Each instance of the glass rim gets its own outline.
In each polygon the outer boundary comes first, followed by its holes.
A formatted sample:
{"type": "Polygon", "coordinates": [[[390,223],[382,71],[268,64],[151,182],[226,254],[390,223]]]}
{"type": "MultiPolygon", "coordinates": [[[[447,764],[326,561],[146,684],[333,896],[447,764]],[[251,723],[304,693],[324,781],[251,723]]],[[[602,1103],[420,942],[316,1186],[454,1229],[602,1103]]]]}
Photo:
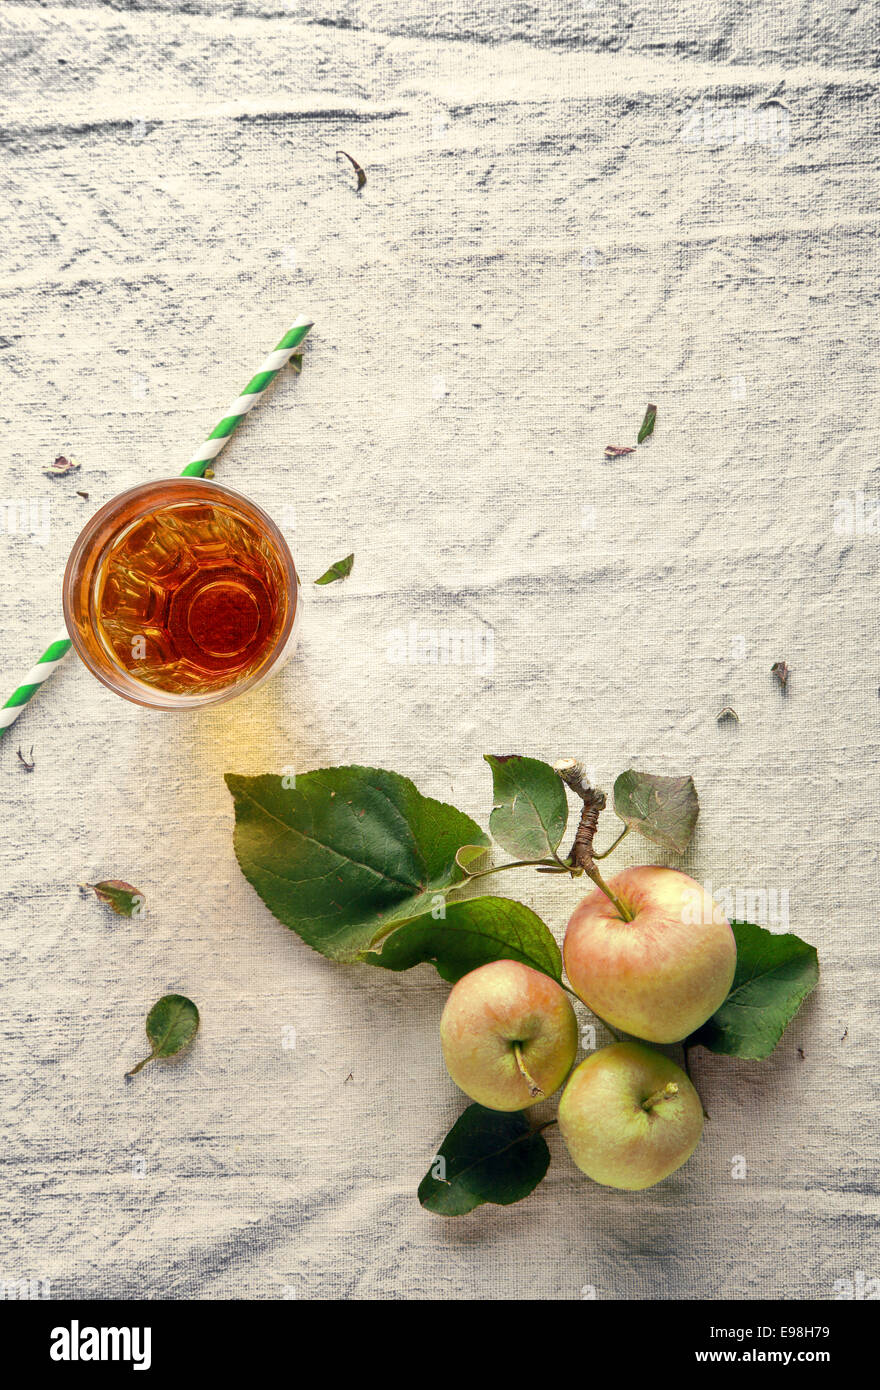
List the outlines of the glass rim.
{"type": "MultiPolygon", "coordinates": [[[[249,497],[213,479],[180,475],[135,485],[113,496],[87,521],[72,546],[65,569],[62,586],[62,602],[65,624],[75,651],[92,674],[114,693],[145,708],[167,711],[193,709],[219,704],[237,697],[258,686],[276,670],[288,654],[299,622],[301,587],[293,558],[283,533],[269,515],[249,497]],[[191,486],[230,503],[241,515],[264,526],[288,583],[288,609],[283,626],[261,668],[245,679],[204,694],[188,695],[165,691],[140,681],[107,653],[104,665],[85,644],[78,626],[83,617],[91,627],[91,612],[80,613],[83,584],[89,596],[102,557],[119,532],[109,532],[95,557],[88,563],[89,550],[125,502],[143,496],[146,505],[125,519],[128,527],[151,509],[150,498],[161,489],[166,495],[173,486],[183,497],[191,486]]],[[[181,498],[170,498],[169,505],[181,498]]]]}

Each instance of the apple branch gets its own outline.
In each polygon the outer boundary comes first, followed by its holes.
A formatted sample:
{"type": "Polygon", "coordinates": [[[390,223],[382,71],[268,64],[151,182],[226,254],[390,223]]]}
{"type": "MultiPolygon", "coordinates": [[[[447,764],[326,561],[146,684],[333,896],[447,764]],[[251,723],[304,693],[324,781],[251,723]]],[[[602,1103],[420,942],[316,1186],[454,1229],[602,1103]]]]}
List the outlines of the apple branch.
{"type": "Polygon", "coordinates": [[[593,841],[597,829],[599,815],[606,805],[606,793],[591,787],[582,764],[576,760],[568,758],[554,764],[555,770],[563,781],[584,803],[579,823],[568,859],[569,866],[574,870],[583,872],[593,881],[613,904],[624,921],[633,921],[633,915],[607,885],[596,865],[593,850],[593,841]]]}

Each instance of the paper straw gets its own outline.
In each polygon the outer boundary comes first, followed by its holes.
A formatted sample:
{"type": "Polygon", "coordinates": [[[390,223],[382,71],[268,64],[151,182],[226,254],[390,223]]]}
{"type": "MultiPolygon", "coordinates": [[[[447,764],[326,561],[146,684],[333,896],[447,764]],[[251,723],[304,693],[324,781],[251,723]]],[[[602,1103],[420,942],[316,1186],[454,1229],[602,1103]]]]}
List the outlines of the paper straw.
{"type": "Polygon", "coordinates": [[[0,710],[0,738],[15,721],[24,706],[60,664],[72,645],[66,632],[52,642],[23,681],[0,710]]]}
{"type": "MultiPolygon", "coordinates": [[[[286,365],[313,325],[313,320],[301,315],[288,331],[214,429],[200,449],[182,471],[181,476],[203,476],[205,470],[222,450],[243,416],[251,410],[262,397],[280,370],[286,365]]],[[[65,631],[49,645],[36,664],[0,710],[0,739],[21,713],[24,707],[63,660],[73,644],[65,631]]]]}
{"type": "Polygon", "coordinates": [[[182,471],[182,476],[202,476],[204,471],[221,451],[243,416],[255,406],[278,373],[288,362],[313,325],[313,321],[304,316],[300,316],[265,361],[239,397],[231,404],[225,415],[215,427],[205,442],[182,471]]]}

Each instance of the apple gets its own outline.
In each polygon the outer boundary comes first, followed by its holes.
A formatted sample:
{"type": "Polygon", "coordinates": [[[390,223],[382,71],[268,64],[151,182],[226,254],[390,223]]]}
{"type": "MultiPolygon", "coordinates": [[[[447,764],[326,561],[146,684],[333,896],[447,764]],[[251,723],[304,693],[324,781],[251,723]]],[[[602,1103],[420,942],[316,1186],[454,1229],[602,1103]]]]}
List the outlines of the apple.
{"type": "Polygon", "coordinates": [[[700,1139],[704,1120],[701,1101],[689,1078],[673,1061],[641,1043],[628,1041],[616,1043],[595,1052],[575,1069],[561,1097],[558,1114],[560,1132],[576,1166],[598,1183],[625,1190],[642,1190],[664,1179],[686,1162],[700,1139]]]}
{"type": "Polygon", "coordinates": [[[732,983],[736,960],[735,937],[722,911],[700,884],[679,870],[655,866],[636,866],[621,871],[607,884],[633,920],[625,921],[609,898],[598,887],[578,905],[570,919],[564,942],[565,969],[574,991],[596,1015],[614,1027],[650,1042],[669,1043],[682,1040],[707,1020],[725,1000],[732,983]]]}
{"type": "Polygon", "coordinates": [[[553,979],[517,961],[500,960],[484,964],[461,978],[454,986],[440,1019],[440,1038],[445,1062],[451,1078],[467,1095],[487,1108],[502,1111],[515,1111],[531,1105],[558,1090],[574,1063],[578,1040],[576,1017],[565,991],[553,979]]]}

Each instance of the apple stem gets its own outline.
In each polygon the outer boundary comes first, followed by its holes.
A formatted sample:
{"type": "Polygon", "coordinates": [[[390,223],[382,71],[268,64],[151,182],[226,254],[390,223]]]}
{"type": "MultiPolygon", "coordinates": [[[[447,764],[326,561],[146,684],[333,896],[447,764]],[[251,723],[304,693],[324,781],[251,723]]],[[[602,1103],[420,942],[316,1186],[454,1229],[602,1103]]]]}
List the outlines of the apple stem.
{"type": "Polygon", "coordinates": [[[678,1094],[679,1088],[676,1083],[670,1081],[665,1086],[648,1097],[642,1104],[642,1108],[648,1111],[661,1102],[667,1100],[671,1099],[678,1094]]]}
{"type": "Polygon", "coordinates": [[[521,1045],[518,1041],[513,1044],[514,1052],[519,1070],[529,1086],[530,1095],[534,1098],[538,1096],[544,1095],[544,1091],[533,1079],[525,1065],[522,1054],[521,1045]]]}
{"type": "Polygon", "coordinates": [[[613,904],[624,921],[629,922],[633,921],[634,915],[623,903],[610,888],[595,865],[585,866],[585,872],[597,885],[613,904]]]}

